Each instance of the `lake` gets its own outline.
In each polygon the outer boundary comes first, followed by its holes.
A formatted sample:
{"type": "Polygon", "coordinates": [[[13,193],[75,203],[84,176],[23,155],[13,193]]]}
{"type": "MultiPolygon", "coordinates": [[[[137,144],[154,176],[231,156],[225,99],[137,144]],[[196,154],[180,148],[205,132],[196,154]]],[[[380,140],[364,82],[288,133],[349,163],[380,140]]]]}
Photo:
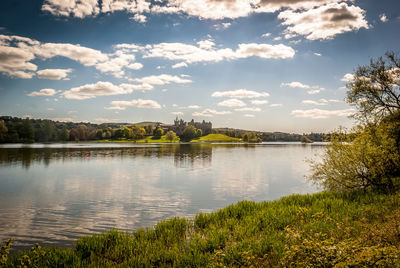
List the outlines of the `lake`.
{"type": "Polygon", "coordinates": [[[123,143],[69,143],[65,144],[0,145],[0,241],[13,237],[15,248],[20,249],[30,247],[36,242],[45,245],[68,246],[81,236],[114,228],[131,231],[143,227],[150,227],[160,220],[178,216],[191,217],[200,212],[210,212],[244,199],[257,201],[272,200],[295,193],[312,193],[318,191],[316,187],[307,182],[304,177],[309,171],[307,159],[318,158],[325,146],[321,143],[308,144],[288,143],[237,144],[151,144],[139,145],[123,143]]]}

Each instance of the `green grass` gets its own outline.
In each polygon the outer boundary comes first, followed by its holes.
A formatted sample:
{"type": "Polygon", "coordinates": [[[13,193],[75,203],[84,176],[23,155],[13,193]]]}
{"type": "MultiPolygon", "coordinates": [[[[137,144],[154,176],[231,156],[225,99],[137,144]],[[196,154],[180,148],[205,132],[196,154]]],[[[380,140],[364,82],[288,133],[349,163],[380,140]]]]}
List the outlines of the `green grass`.
{"type": "Polygon", "coordinates": [[[4,268],[27,264],[36,267],[153,267],[157,266],[170,267],[174,266],[181,267],[311,267],[369,267],[373,266],[400,267],[400,194],[388,195],[375,192],[361,192],[346,194],[327,192],[308,195],[292,195],[276,201],[260,202],[243,201],[209,214],[199,213],[194,219],[174,218],[160,222],[152,228],[137,230],[133,232],[125,232],[114,230],[81,238],[72,247],[67,249],[35,247],[31,250],[8,256],[5,252],[6,245],[1,249],[4,268]]]}
{"type": "Polygon", "coordinates": [[[242,140],[238,138],[236,138],[230,137],[224,134],[208,134],[208,135],[200,137],[201,138],[194,139],[190,142],[241,142],[242,140]]]}
{"type": "Polygon", "coordinates": [[[175,143],[179,142],[179,137],[178,140],[170,141],[165,138],[165,135],[158,138],[153,137],[155,136],[148,136],[143,139],[136,140],[132,139],[127,139],[109,140],[110,139],[98,140],[92,142],[109,143],[175,143]]]}

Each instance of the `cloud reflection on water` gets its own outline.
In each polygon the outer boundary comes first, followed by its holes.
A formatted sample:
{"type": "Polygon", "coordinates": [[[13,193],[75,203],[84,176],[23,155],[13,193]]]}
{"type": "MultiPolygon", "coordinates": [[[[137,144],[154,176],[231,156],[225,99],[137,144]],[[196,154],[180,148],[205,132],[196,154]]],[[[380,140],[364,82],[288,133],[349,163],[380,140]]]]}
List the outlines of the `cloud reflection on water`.
{"type": "Polygon", "coordinates": [[[175,216],[192,216],[200,211],[210,211],[244,199],[256,200],[275,199],[291,193],[312,192],[316,190],[304,181],[303,176],[308,168],[304,159],[321,150],[320,146],[287,145],[283,146],[259,145],[219,145],[203,144],[193,145],[174,145],[142,146],[110,148],[0,148],[0,239],[15,238],[18,247],[29,247],[35,242],[45,244],[68,245],[75,239],[85,234],[115,228],[130,230],[153,225],[159,220],[175,216]]]}

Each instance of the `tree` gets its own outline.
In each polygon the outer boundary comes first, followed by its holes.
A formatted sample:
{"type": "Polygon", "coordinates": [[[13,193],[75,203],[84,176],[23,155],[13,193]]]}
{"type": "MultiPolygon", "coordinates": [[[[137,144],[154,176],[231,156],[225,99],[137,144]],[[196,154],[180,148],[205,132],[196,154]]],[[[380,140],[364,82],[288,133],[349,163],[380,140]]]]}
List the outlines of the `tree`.
{"type": "Polygon", "coordinates": [[[135,125],[135,126],[132,127],[132,138],[135,139],[143,139],[146,133],[146,132],[145,128],[140,127],[135,125]]]}
{"type": "Polygon", "coordinates": [[[68,141],[69,139],[69,132],[65,124],[64,124],[61,130],[59,135],[59,139],[62,141],[68,141]]]}
{"type": "Polygon", "coordinates": [[[154,131],[154,137],[160,138],[164,133],[164,131],[160,125],[158,125],[154,131]]]}
{"type": "Polygon", "coordinates": [[[197,137],[201,137],[203,135],[203,131],[201,129],[197,129],[196,131],[196,135],[197,137]]]}
{"type": "Polygon", "coordinates": [[[354,129],[352,134],[341,131],[330,135],[330,144],[327,145],[325,153],[320,163],[312,163],[312,173],[308,178],[327,189],[337,191],[345,191],[369,188],[377,188],[388,192],[395,191],[400,185],[400,91],[400,59],[393,53],[388,52],[386,56],[386,61],[381,57],[376,60],[371,60],[369,66],[359,66],[355,72],[352,81],[348,82],[347,102],[355,106],[358,111],[355,116],[361,124],[354,129]]]}
{"type": "Polygon", "coordinates": [[[22,123],[22,128],[20,132],[20,136],[24,141],[25,142],[34,142],[35,134],[34,126],[29,118],[26,118],[22,123]]]}
{"type": "Polygon", "coordinates": [[[0,142],[4,142],[6,140],[6,136],[8,131],[8,129],[3,120],[0,120],[0,142]]]}
{"type": "Polygon", "coordinates": [[[173,141],[178,141],[179,138],[177,137],[176,133],[170,130],[170,131],[167,132],[165,136],[165,139],[172,142],[173,141]]]}
{"type": "Polygon", "coordinates": [[[389,115],[392,115],[400,111],[400,58],[392,52],[386,52],[386,61],[383,57],[379,57],[377,60],[371,59],[369,66],[359,66],[356,70],[351,80],[347,85],[348,89],[347,94],[347,102],[353,105],[357,108],[358,112],[356,115],[359,119],[367,121],[374,120],[380,120],[389,115]]]}
{"type": "Polygon", "coordinates": [[[197,131],[197,130],[193,125],[189,125],[183,130],[182,137],[185,141],[189,141],[196,137],[197,131]]]}
{"type": "Polygon", "coordinates": [[[366,126],[359,126],[354,139],[347,133],[342,131],[332,135],[330,142],[327,146],[325,154],[321,163],[312,163],[312,175],[308,178],[313,182],[322,186],[326,189],[340,192],[368,188],[377,188],[389,192],[393,191],[397,188],[396,181],[400,175],[400,159],[399,148],[396,139],[391,134],[394,127],[398,127],[391,123],[382,123],[380,124],[370,124],[366,126]]]}

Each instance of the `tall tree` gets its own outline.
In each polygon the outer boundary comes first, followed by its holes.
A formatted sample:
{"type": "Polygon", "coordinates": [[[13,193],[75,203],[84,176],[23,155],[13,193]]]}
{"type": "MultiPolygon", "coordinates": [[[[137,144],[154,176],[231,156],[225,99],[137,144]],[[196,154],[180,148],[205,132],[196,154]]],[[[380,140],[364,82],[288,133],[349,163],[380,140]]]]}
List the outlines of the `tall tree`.
{"type": "Polygon", "coordinates": [[[20,133],[20,138],[22,138],[24,142],[34,142],[35,134],[34,127],[30,119],[29,118],[25,118],[22,123],[22,127],[20,133]]]}
{"type": "Polygon", "coordinates": [[[359,66],[356,70],[351,80],[347,85],[348,89],[347,94],[347,102],[356,107],[358,111],[356,115],[359,119],[369,121],[376,119],[380,120],[389,115],[393,115],[400,112],[400,58],[392,52],[387,52],[385,58],[379,57],[377,60],[371,59],[370,64],[366,66],[359,66]]]}

